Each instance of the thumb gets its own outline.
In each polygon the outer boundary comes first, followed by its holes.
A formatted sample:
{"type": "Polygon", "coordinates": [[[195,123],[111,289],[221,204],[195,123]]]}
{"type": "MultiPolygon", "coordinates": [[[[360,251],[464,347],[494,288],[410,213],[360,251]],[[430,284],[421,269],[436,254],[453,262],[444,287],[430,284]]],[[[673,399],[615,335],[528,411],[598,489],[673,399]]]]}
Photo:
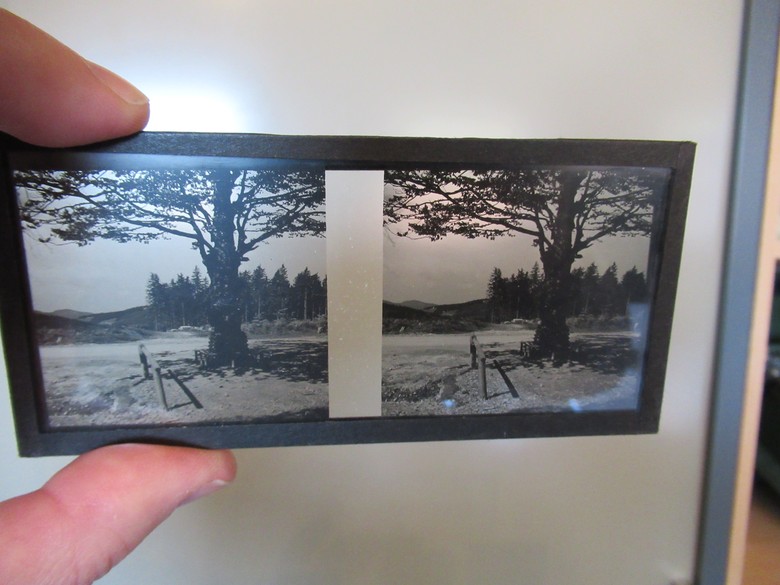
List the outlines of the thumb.
{"type": "Polygon", "coordinates": [[[146,535],[181,505],[215,490],[233,480],[236,471],[235,460],[230,452],[146,445],[119,445],[96,450],[80,457],[57,474],[41,490],[0,503],[0,581],[5,585],[37,584],[42,585],[87,585],[103,575],[138,545],[146,535]]]}

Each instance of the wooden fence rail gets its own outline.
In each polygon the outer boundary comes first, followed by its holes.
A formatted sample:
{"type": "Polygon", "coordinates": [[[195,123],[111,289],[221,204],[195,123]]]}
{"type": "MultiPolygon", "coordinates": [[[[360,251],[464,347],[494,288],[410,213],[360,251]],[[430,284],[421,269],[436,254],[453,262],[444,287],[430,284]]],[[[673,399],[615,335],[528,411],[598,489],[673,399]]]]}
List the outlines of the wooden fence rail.
{"type": "Polygon", "coordinates": [[[475,333],[470,336],[471,369],[479,369],[479,376],[480,384],[483,396],[487,400],[486,362],[486,359],[484,350],[475,333]]]}

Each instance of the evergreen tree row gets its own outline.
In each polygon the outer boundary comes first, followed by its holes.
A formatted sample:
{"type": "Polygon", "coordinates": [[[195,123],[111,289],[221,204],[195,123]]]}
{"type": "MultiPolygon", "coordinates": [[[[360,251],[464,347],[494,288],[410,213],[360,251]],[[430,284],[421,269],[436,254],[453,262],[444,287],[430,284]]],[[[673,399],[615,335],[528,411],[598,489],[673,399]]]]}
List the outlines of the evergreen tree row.
{"type": "MultiPolygon", "coordinates": [[[[290,319],[311,320],[327,314],[327,278],[322,279],[305,268],[290,282],[286,268],[283,264],[269,279],[261,265],[253,271],[242,271],[239,276],[239,289],[233,292],[239,300],[243,321],[290,319]]],[[[147,305],[152,312],[155,330],[165,330],[186,326],[203,326],[208,324],[207,312],[211,297],[208,280],[196,266],[190,277],[179,274],[168,283],[162,282],[157,274],[152,273],[147,283],[146,292],[147,305]]]]}
{"type": "MultiPolygon", "coordinates": [[[[648,289],[645,275],[634,267],[626,272],[619,279],[617,266],[614,262],[602,274],[595,263],[591,263],[587,268],[577,268],[571,272],[568,300],[568,315],[575,317],[587,316],[600,317],[626,316],[630,303],[647,301],[648,289]]],[[[489,318],[491,322],[501,322],[513,319],[539,319],[539,311],[546,289],[544,275],[537,262],[530,271],[520,270],[508,277],[504,277],[501,270],[497,267],[493,269],[487,287],[486,297],[489,310],[489,318]]]]}

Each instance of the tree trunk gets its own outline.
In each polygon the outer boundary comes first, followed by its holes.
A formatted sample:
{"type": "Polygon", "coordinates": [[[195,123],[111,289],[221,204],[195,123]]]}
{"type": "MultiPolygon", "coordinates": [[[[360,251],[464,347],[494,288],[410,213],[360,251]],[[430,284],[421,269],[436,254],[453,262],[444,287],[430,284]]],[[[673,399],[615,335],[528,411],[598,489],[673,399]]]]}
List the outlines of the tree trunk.
{"type": "Polygon", "coordinates": [[[562,363],[568,359],[569,351],[569,328],[566,321],[571,300],[570,287],[570,278],[571,262],[551,260],[544,262],[545,278],[542,285],[539,312],[540,321],[535,332],[534,342],[539,356],[551,358],[556,362],[562,363]]]}
{"type": "Polygon", "coordinates": [[[211,329],[209,340],[209,355],[211,363],[216,366],[222,366],[246,362],[248,354],[247,338],[241,327],[241,313],[239,268],[242,259],[234,244],[234,214],[231,202],[234,179],[232,172],[224,170],[212,173],[215,180],[213,232],[213,249],[204,260],[209,279],[207,319],[211,329]]]}
{"type": "Polygon", "coordinates": [[[208,310],[208,321],[211,328],[209,340],[209,353],[212,364],[216,366],[234,365],[246,362],[248,355],[248,345],[246,335],[241,328],[241,313],[240,306],[235,298],[231,298],[231,294],[226,287],[218,286],[213,286],[212,302],[208,310]]]}
{"type": "Polygon", "coordinates": [[[562,171],[558,178],[560,189],[557,200],[556,220],[552,230],[549,244],[545,247],[540,245],[540,254],[544,272],[544,278],[541,288],[541,300],[539,310],[540,322],[535,332],[534,342],[539,356],[552,358],[555,363],[562,364],[569,358],[569,330],[566,320],[571,301],[571,269],[577,255],[572,246],[575,211],[575,197],[586,173],[579,171],[562,171]]]}

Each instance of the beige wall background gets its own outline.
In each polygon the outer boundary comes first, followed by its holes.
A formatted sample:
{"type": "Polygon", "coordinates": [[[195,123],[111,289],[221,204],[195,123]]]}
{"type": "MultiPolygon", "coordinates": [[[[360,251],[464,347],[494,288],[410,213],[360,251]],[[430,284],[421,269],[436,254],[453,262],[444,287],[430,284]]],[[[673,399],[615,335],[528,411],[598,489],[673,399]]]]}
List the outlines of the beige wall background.
{"type": "MultiPolygon", "coordinates": [[[[88,57],[124,75],[151,96],[153,113],[150,129],[305,134],[354,134],[544,138],[631,138],[696,141],[698,148],[660,432],[653,436],[576,438],[246,450],[239,452],[240,478],[228,490],[180,510],[101,583],[116,585],[154,583],[163,585],[229,583],[360,585],[371,583],[590,585],[662,585],[691,576],[694,564],[715,332],[741,22],[741,3],[729,0],[460,1],[347,1],[325,2],[225,0],[0,0],[0,4],[33,21],[88,57]]],[[[35,489],[68,459],[18,459],[4,377],[0,375],[0,498],[35,489]]]]}

